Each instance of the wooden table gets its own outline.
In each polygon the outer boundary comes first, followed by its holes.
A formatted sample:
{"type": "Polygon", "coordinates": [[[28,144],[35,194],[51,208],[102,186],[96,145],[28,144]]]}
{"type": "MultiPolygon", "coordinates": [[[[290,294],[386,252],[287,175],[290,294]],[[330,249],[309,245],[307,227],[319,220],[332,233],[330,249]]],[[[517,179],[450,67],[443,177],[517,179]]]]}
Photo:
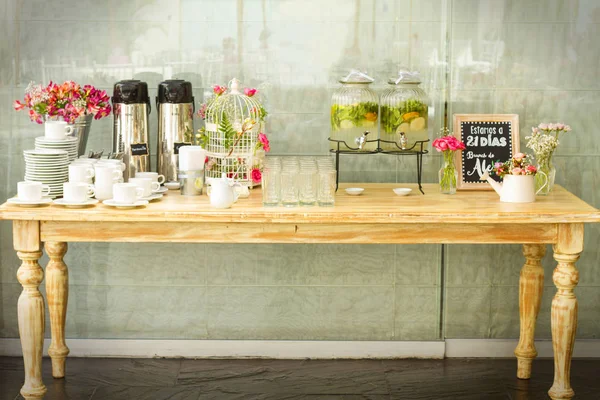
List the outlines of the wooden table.
{"type": "Polygon", "coordinates": [[[335,208],[262,208],[260,190],[254,190],[249,199],[241,199],[231,209],[221,210],[209,208],[207,196],[184,197],[172,191],[161,201],[136,210],[119,210],[100,205],[85,209],[68,209],[53,205],[39,208],[21,208],[5,204],[0,207],[0,219],[13,220],[14,247],[22,263],[16,274],[24,289],[18,300],[18,320],[25,367],[25,382],[20,392],[25,399],[42,399],[46,390],[41,378],[41,364],[44,333],[44,300],[38,288],[44,277],[40,263],[42,241],[50,259],[46,269],[46,289],[51,325],[51,344],[49,350],[54,378],[65,376],[65,363],[69,350],[65,342],[65,323],[68,295],[68,271],[63,259],[69,242],[177,242],[216,243],[521,243],[526,261],[520,274],[520,338],[515,354],[518,360],[517,376],[522,379],[530,378],[532,361],[537,354],[534,344],[534,331],[543,288],[543,270],[540,264],[547,244],[552,244],[557,265],[552,278],[558,290],[552,302],[551,316],[555,371],[554,383],[549,392],[551,399],[570,399],[575,395],[570,385],[570,366],[577,322],[577,302],[574,291],[579,279],[575,264],[583,249],[584,223],[600,222],[600,212],[560,187],[531,205],[500,203],[496,192],[460,192],[453,196],[439,194],[437,185],[424,185],[426,195],[419,195],[415,185],[406,185],[413,188],[413,194],[407,197],[396,197],[391,190],[394,184],[360,184],[367,189],[360,197],[346,195],[343,190],[338,191],[335,208]]]}

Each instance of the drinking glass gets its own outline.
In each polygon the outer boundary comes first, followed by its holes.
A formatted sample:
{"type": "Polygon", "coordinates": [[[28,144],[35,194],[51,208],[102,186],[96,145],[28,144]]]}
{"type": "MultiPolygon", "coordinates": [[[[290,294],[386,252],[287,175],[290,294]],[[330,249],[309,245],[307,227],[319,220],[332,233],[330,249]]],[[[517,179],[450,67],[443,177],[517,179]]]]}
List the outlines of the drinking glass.
{"type": "Polygon", "coordinates": [[[281,184],[280,169],[275,167],[271,167],[267,166],[263,171],[262,176],[262,182],[261,186],[262,190],[263,205],[267,207],[278,206],[280,202],[281,192],[281,184]]]}
{"type": "Polygon", "coordinates": [[[299,181],[299,201],[301,205],[306,206],[313,206],[317,202],[318,182],[318,176],[316,168],[313,170],[301,170],[298,177],[299,181]]]}
{"type": "Polygon", "coordinates": [[[335,202],[336,182],[336,170],[331,170],[329,171],[319,171],[319,179],[318,202],[319,206],[334,206],[335,202]]]}
{"type": "Polygon", "coordinates": [[[284,165],[284,168],[281,172],[281,201],[283,206],[288,207],[294,207],[299,205],[299,194],[298,173],[298,169],[290,168],[286,169],[284,165]]]}

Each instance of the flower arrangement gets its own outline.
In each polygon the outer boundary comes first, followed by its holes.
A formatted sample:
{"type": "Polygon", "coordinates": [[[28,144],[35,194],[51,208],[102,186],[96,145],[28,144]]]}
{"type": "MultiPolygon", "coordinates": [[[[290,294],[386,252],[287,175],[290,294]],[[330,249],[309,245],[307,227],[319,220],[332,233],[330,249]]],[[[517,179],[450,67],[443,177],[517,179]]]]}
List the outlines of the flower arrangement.
{"type": "Polygon", "coordinates": [[[509,160],[503,163],[501,162],[496,162],[493,169],[494,173],[498,176],[502,178],[506,175],[537,175],[537,168],[529,162],[530,156],[523,153],[517,153],[509,160]]]}
{"type": "Polygon", "coordinates": [[[537,160],[538,168],[548,176],[548,184],[543,186],[545,181],[541,180],[536,180],[536,185],[543,188],[541,194],[548,194],[551,190],[554,184],[556,171],[552,164],[552,158],[555,151],[559,144],[559,138],[565,133],[571,131],[571,127],[562,123],[541,123],[536,127],[532,127],[532,135],[525,137],[528,141],[526,146],[533,151],[537,160]]]}
{"type": "MultiPolygon", "coordinates": [[[[246,132],[250,132],[256,123],[253,119],[246,118],[240,127],[236,130],[225,113],[219,124],[219,131],[225,135],[225,149],[230,150],[228,155],[231,155],[235,146],[246,132]]],[[[214,96],[208,102],[201,104],[197,112],[198,117],[205,121],[207,110],[211,104],[228,90],[227,86],[214,85],[213,90],[214,96]]],[[[269,142],[265,134],[261,132],[258,136],[259,142],[256,144],[255,151],[262,148],[267,152],[270,151],[269,142]]],[[[199,129],[196,138],[205,149],[207,147],[208,139],[205,127],[199,129]]],[[[264,122],[267,115],[266,110],[261,106],[257,109],[253,108],[251,112],[259,116],[259,122],[264,122]]],[[[254,88],[244,88],[245,96],[252,97],[258,93],[258,90],[254,88]]]]}
{"type": "Polygon", "coordinates": [[[18,111],[28,108],[31,121],[41,124],[48,118],[60,118],[69,123],[73,123],[78,118],[85,115],[93,115],[95,120],[109,115],[111,111],[111,107],[109,101],[109,97],[104,90],[99,90],[90,85],[86,85],[82,86],[72,81],[67,81],[60,85],[50,82],[47,87],[31,82],[26,89],[23,103],[16,99],[12,106],[18,111]]]}
{"type": "Polygon", "coordinates": [[[448,128],[443,128],[440,133],[441,137],[435,139],[432,145],[437,151],[443,153],[444,165],[439,172],[439,179],[441,192],[447,194],[456,194],[456,189],[458,176],[454,163],[454,153],[465,149],[466,147],[464,143],[451,134],[448,128]]]}

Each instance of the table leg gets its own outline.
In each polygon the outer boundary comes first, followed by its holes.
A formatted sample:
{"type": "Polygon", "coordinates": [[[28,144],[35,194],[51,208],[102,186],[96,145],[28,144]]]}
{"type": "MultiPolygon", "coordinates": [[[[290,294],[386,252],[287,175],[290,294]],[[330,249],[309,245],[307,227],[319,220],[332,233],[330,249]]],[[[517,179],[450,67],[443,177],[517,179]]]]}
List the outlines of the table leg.
{"type": "Polygon", "coordinates": [[[46,292],[48,304],[51,328],[51,342],[48,353],[52,361],[52,374],[54,378],[64,378],[65,374],[65,366],[66,358],[69,353],[69,349],[66,345],[65,340],[65,329],[66,315],[68,300],[68,269],[63,260],[68,248],[67,243],[61,242],[45,242],[45,249],[50,259],[46,269],[46,292]]]}
{"type": "Polygon", "coordinates": [[[518,345],[515,350],[515,354],[518,360],[517,378],[522,379],[529,379],[531,375],[532,360],[537,356],[537,352],[534,343],[535,326],[540,307],[543,290],[544,280],[544,272],[541,263],[541,259],[545,256],[546,245],[540,244],[527,244],[523,246],[523,251],[526,261],[520,273],[519,296],[520,330],[520,337],[518,345]]]}
{"type": "Polygon", "coordinates": [[[548,393],[553,400],[566,400],[574,397],[574,392],[570,384],[570,370],[576,330],[578,306],[574,290],[579,280],[579,273],[574,265],[583,249],[583,224],[571,224],[569,225],[559,225],[558,240],[554,247],[554,257],[558,264],[553,273],[553,279],[557,292],[552,302],[551,317],[552,336],[554,355],[554,383],[548,393]]]}
{"type": "Polygon", "coordinates": [[[25,381],[20,393],[27,400],[42,399],[46,391],[42,378],[42,356],[44,339],[45,317],[44,299],[38,288],[43,279],[44,273],[38,262],[41,256],[39,236],[39,221],[14,221],[13,226],[13,243],[18,256],[22,263],[17,272],[17,278],[23,289],[18,301],[18,319],[19,331],[23,355],[25,372],[25,381]]]}

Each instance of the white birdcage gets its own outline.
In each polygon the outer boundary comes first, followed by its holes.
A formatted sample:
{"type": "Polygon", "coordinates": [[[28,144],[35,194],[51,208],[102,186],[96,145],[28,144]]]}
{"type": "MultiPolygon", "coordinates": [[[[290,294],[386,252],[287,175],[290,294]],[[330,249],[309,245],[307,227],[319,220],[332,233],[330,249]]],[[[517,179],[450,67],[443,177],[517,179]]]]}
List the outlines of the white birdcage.
{"type": "MultiPolygon", "coordinates": [[[[206,172],[206,178],[220,178],[224,172],[228,177],[245,186],[252,187],[261,183],[252,181],[251,170],[263,162],[257,158],[257,145],[258,135],[264,127],[264,110],[259,101],[240,92],[240,82],[235,78],[229,82],[229,91],[217,96],[214,100],[209,103],[206,109],[205,124],[205,132],[207,139],[206,148],[209,160],[206,172]]],[[[262,152],[258,152],[258,158],[262,152]]]]}

